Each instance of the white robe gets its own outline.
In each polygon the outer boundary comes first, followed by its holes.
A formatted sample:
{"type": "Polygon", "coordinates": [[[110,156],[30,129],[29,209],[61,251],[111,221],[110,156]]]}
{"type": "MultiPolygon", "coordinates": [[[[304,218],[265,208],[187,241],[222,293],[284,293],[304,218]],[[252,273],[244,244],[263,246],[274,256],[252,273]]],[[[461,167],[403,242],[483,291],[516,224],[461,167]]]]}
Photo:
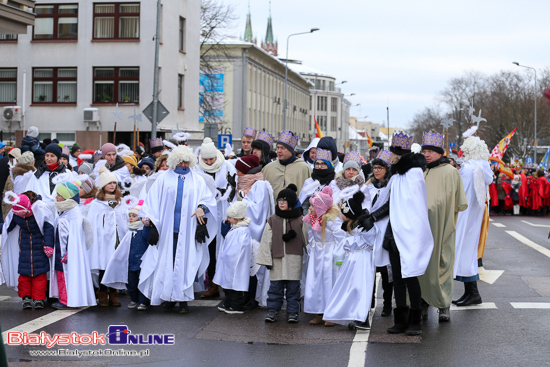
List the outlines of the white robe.
{"type": "Polygon", "coordinates": [[[322,232],[315,232],[310,225],[309,232],[309,242],[307,248],[308,257],[307,274],[305,279],[304,310],[306,313],[319,314],[323,314],[328,303],[331,292],[335,283],[343,261],[345,256],[345,252],[343,246],[343,242],[346,235],[342,228],[342,220],[339,216],[333,220],[326,222],[325,235],[325,243],[322,242],[322,232]]]}
{"type": "Polygon", "coordinates": [[[238,291],[248,291],[249,284],[252,253],[252,241],[250,229],[247,224],[240,222],[229,231],[222,246],[220,248],[215,274],[213,282],[223,288],[238,291]]]}
{"type": "MultiPolygon", "coordinates": [[[[389,215],[384,218],[382,218],[374,223],[377,235],[374,246],[374,261],[376,267],[390,266],[389,252],[383,248],[383,243],[388,223],[389,223],[389,215]]],[[[376,188],[372,183],[366,186],[370,192],[369,196],[373,199],[378,195],[377,201],[370,210],[371,213],[377,210],[389,200],[390,189],[389,191],[389,184],[380,189],[376,188]]]]}
{"type": "Polygon", "coordinates": [[[174,264],[173,259],[174,225],[174,213],[177,197],[177,191],[179,175],[170,169],[164,174],[159,176],[149,191],[147,198],[142,208],[143,215],[149,217],[152,223],[157,227],[159,234],[159,240],[157,246],[149,246],[142,259],[139,288],[144,295],[151,300],[151,305],[158,305],[165,301],[188,301],[194,299],[193,284],[196,277],[201,275],[206,271],[209,261],[209,255],[207,247],[216,234],[218,225],[216,201],[202,177],[192,170],[188,174],[184,175],[185,179],[182,199],[181,218],[174,264]],[[204,244],[196,242],[195,237],[197,222],[195,217],[191,218],[200,203],[209,208],[209,213],[205,215],[209,236],[204,244]]]}
{"type": "Polygon", "coordinates": [[[136,231],[128,230],[113,254],[110,259],[101,282],[105,286],[117,289],[126,289],[126,285],[128,282],[129,256],[131,245],[131,240],[136,231]]]}
{"type": "Polygon", "coordinates": [[[140,192],[137,196],[138,199],[141,199],[146,200],[148,192],[158,177],[166,172],[167,171],[158,171],[147,177],[145,178],[147,179],[145,183],[142,187],[140,192]]]}
{"type": "Polygon", "coordinates": [[[13,190],[16,194],[20,194],[26,191],[27,186],[28,186],[30,181],[34,175],[35,171],[28,171],[22,175],[16,176],[18,177],[13,178],[13,182],[14,186],[13,190]]]}
{"type": "Polygon", "coordinates": [[[488,187],[492,182],[493,173],[488,162],[483,160],[473,160],[471,159],[464,162],[460,170],[460,174],[462,178],[468,206],[466,210],[459,212],[456,231],[455,261],[453,271],[453,276],[470,277],[478,275],[478,247],[482,221],[485,208],[485,200],[488,187]]]}
{"type": "Polygon", "coordinates": [[[404,175],[396,174],[392,176],[388,185],[390,189],[390,220],[395,241],[400,254],[401,273],[403,278],[419,276],[424,274],[429,263],[434,245],[433,238],[428,218],[427,195],[423,172],[421,168],[416,167],[409,169],[404,175]]]}
{"type": "MultiPolygon", "coordinates": [[[[51,192],[50,187],[50,172],[46,170],[38,179],[34,174],[35,172],[29,177],[27,185],[23,192],[28,190],[32,191],[38,195],[42,196],[42,201],[47,204],[53,215],[55,216],[57,211],[56,210],[54,202],[57,195],[55,188],[51,192]]],[[[67,168],[63,173],[71,172],[67,168]]],[[[73,176],[76,178],[77,174],[72,172],[73,176]]]]}
{"type": "MultiPolygon", "coordinates": [[[[80,207],[77,205],[73,208],[61,213],[57,219],[56,230],[59,234],[61,253],[61,259],[67,254],[67,263],[63,265],[63,269],[67,294],[67,306],[72,307],[77,307],[92,306],[96,305],[96,299],[93,286],[91,273],[87,256],[86,243],[86,237],[83,228],[83,218],[80,211],[80,207]]],[[[57,279],[54,266],[51,266],[50,273],[50,295],[53,297],[59,297],[59,292],[57,279]]],[[[55,249],[52,258],[55,259],[55,249]]]]}
{"type": "Polygon", "coordinates": [[[267,219],[268,218],[275,213],[275,205],[272,188],[269,182],[265,181],[256,181],[252,186],[249,192],[242,200],[247,206],[247,217],[251,218],[250,229],[251,235],[253,240],[260,242],[267,219]]]}
{"type": "Polygon", "coordinates": [[[352,235],[347,234],[343,242],[343,246],[346,252],[346,256],[331,294],[323,316],[324,320],[346,325],[351,321],[359,321],[364,322],[367,318],[370,310],[376,269],[375,269],[373,253],[373,246],[376,236],[376,228],[372,228],[369,232],[361,232],[356,229],[352,230],[352,235]]]}

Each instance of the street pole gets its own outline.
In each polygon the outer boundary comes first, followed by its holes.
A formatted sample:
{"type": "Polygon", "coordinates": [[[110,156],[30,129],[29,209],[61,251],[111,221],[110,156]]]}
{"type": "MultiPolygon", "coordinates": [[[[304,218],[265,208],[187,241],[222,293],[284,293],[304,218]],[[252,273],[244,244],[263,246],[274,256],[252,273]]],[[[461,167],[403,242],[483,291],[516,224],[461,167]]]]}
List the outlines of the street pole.
{"type": "Polygon", "coordinates": [[[513,62],[513,64],[517,65],[517,66],[533,70],[534,72],[535,77],[534,84],[534,109],[535,107],[534,114],[534,144],[535,146],[534,151],[534,155],[533,164],[537,165],[537,78],[536,69],[532,67],[521,65],[517,62],[513,62]]]}
{"type": "Polygon", "coordinates": [[[158,103],[158,89],[159,77],[158,73],[159,61],[160,26],[161,4],[161,0],[157,0],[157,14],[156,25],[155,48],[154,73],[153,98],[153,112],[152,121],[151,138],[157,138],[157,125],[158,103]]]}
{"type": "Polygon", "coordinates": [[[312,28],[310,31],[291,34],[287,37],[286,51],[285,64],[285,89],[284,93],[283,112],[283,129],[281,130],[285,131],[286,129],[286,122],[287,102],[287,98],[288,76],[288,59],[289,41],[290,37],[297,35],[312,33],[319,30],[319,28],[312,28]]]}
{"type": "Polygon", "coordinates": [[[387,123],[388,131],[387,129],[388,137],[388,150],[389,148],[391,143],[390,142],[390,131],[389,114],[389,106],[387,106],[387,123]]]}

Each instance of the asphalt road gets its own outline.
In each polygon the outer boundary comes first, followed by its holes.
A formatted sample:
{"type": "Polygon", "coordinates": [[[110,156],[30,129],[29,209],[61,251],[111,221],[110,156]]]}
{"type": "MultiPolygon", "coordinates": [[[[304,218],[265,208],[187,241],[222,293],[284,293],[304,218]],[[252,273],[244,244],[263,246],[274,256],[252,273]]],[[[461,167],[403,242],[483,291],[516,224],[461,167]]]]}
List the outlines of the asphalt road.
{"type": "MultiPolygon", "coordinates": [[[[266,324],[263,320],[267,310],[259,309],[240,315],[228,315],[217,310],[215,302],[190,302],[191,312],[185,316],[155,306],[145,313],[127,309],[128,296],[120,297],[123,308],[87,308],[77,312],[57,311],[51,308],[33,311],[21,311],[21,301],[13,290],[0,285],[0,322],[6,344],[6,331],[24,331],[34,334],[44,332],[51,335],[75,332],[79,334],[107,334],[110,325],[126,325],[132,335],[173,335],[174,345],[80,345],[56,346],[50,350],[42,346],[6,345],[10,366],[121,366],[125,365],[180,366],[408,366],[550,366],[548,334],[550,327],[550,244],[547,238],[550,226],[548,217],[492,217],[479,288],[484,303],[479,306],[451,310],[451,323],[438,324],[436,310],[430,309],[429,319],[423,323],[422,337],[393,336],[386,333],[386,329],[393,324],[391,318],[380,318],[380,306],[375,309],[370,332],[353,332],[342,326],[329,328],[308,325],[311,315],[301,314],[299,324],[287,324],[285,312],[276,324],[266,324]],[[40,356],[35,354],[60,350],[71,353],[92,351],[93,356],[40,356]],[[145,354],[141,357],[105,355],[109,350],[145,354]]],[[[455,299],[462,295],[463,285],[455,282],[455,299]]]]}

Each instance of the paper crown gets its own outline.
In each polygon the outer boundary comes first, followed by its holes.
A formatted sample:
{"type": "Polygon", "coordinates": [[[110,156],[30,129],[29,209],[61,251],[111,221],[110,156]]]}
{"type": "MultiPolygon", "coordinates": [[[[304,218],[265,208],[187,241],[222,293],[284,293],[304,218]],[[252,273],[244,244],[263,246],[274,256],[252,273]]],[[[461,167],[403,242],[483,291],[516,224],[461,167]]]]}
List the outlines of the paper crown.
{"type": "Polygon", "coordinates": [[[273,144],[275,139],[273,135],[269,133],[264,131],[260,131],[257,136],[256,140],[261,140],[266,142],[271,148],[273,144]]]}
{"type": "Polygon", "coordinates": [[[102,151],[100,150],[95,152],[94,153],[94,163],[97,163],[102,157],[102,151]]]}
{"type": "Polygon", "coordinates": [[[315,157],[315,161],[320,160],[324,160],[330,162],[332,162],[332,155],[330,150],[328,150],[317,148],[315,157]]]}
{"type": "Polygon", "coordinates": [[[295,148],[298,142],[298,136],[293,135],[292,132],[291,132],[287,130],[282,132],[281,133],[278,140],[278,143],[282,143],[287,145],[291,147],[293,149],[295,148]]]}
{"type": "Polygon", "coordinates": [[[380,151],[377,157],[375,158],[380,159],[385,162],[390,166],[391,166],[391,158],[392,154],[391,151],[387,150],[384,150],[380,151]]]}
{"type": "Polygon", "coordinates": [[[357,152],[349,152],[345,155],[343,163],[345,163],[344,164],[349,161],[353,161],[359,164],[360,167],[362,164],[362,160],[360,154],[357,152]]]}
{"type": "Polygon", "coordinates": [[[251,127],[246,127],[243,133],[243,136],[250,136],[254,138],[255,140],[257,132],[257,131],[251,127]]]}
{"type": "Polygon", "coordinates": [[[438,147],[444,149],[444,136],[436,132],[429,131],[429,132],[424,134],[422,142],[422,146],[433,146],[438,147]]]}
{"type": "Polygon", "coordinates": [[[68,156],[70,154],[70,150],[68,146],[63,146],[62,149],[62,154],[64,154],[68,156]]]}
{"type": "Polygon", "coordinates": [[[413,142],[413,138],[412,134],[411,137],[402,131],[398,133],[393,135],[391,147],[398,147],[402,149],[409,150],[410,150],[413,142]]]}
{"type": "Polygon", "coordinates": [[[150,139],[150,147],[153,148],[162,147],[164,146],[163,141],[161,138],[152,138],[154,139],[150,139]]]}

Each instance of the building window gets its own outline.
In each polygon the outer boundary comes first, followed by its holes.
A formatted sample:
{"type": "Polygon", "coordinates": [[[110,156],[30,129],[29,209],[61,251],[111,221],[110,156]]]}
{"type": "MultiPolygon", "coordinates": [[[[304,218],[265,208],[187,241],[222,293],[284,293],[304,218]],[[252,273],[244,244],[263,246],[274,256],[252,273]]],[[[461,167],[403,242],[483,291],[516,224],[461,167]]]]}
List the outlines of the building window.
{"type": "Polygon", "coordinates": [[[332,97],[331,100],[331,110],[332,112],[336,112],[338,111],[337,108],[337,103],[338,99],[334,97],[332,97]]]}
{"type": "Polygon", "coordinates": [[[71,104],[75,104],[77,100],[77,68],[33,68],[33,103],[71,104]]]}
{"type": "Polygon", "coordinates": [[[329,91],[334,91],[335,89],[335,85],[334,81],[329,81],[329,91]]]}
{"type": "Polygon", "coordinates": [[[94,92],[93,103],[139,103],[139,68],[135,67],[96,67],[93,74],[94,92]]]}
{"type": "Polygon", "coordinates": [[[0,69],[0,104],[15,104],[17,100],[17,68],[6,68],[4,69],[0,69]]]}
{"type": "Polygon", "coordinates": [[[327,97],[322,96],[318,96],[317,99],[317,110],[320,111],[327,111],[327,97]]]}
{"type": "MultiPolygon", "coordinates": [[[[75,142],[76,140],[76,134],[74,133],[63,133],[57,132],[56,135],[56,139],[57,139],[61,142],[75,142]]],[[[40,136],[42,139],[42,134],[40,136]]]]}
{"type": "Polygon", "coordinates": [[[321,81],[319,79],[315,79],[315,88],[316,90],[320,90],[321,88],[321,81]]]}
{"type": "Polygon", "coordinates": [[[179,74],[178,77],[178,109],[184,109],[184,75],[179,74]]]}
{"type": "Polygon", "coordinates": [[[185,43],[186,19],[182,17],[180,17],[179,20],[179,50],[183,52],[185,52],[185,43]]]}
{"type": "Polygon", "coordinates": [[[94,3],[94,22],[93,39],[139,39],[140,27],[140,3],[94,3]]]}
{"type": "Polygon", "coordinates": [[[18,38],[18,34],[0,34],[0,42],[17,42],[18,38]]]}
{"type": "Polygon", "coordinates": [[[338,130],[337,129],[337,117],[333,116],[331,116],[331,129],[329,130],[334,131],[338,130]]]}
{"type": "Polygon", "coordinates": [[[59,4],[52,5],[36,5],[35,9],[36,15],[33,38],[35,40],[53,40],[74,39],[78,39],[78,4],[59,4]]]}
{"type": "Polygon", "coordinates": [[[327,129],[327,117],[325,116],[318,116],[317,119],[319,126],[320,129],[326,131],[327,129]]]}

